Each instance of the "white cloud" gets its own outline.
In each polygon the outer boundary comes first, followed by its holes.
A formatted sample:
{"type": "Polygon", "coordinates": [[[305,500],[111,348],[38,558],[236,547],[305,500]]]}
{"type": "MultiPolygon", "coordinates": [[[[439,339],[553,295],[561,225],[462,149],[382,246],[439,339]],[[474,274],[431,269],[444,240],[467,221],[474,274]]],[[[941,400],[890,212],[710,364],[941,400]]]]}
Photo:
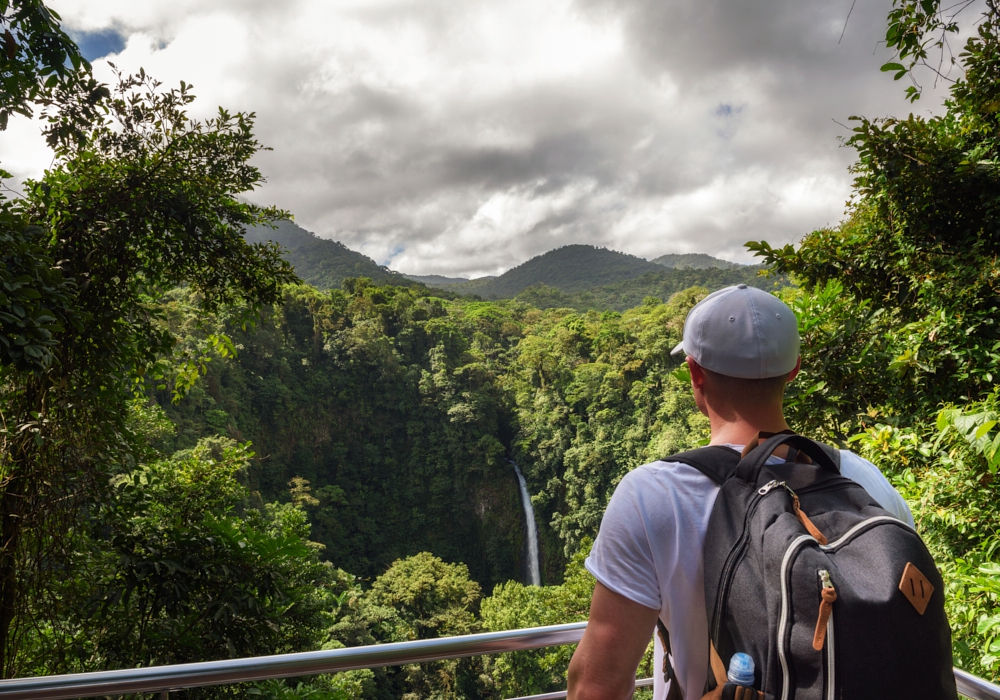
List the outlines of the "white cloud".
{"type": "MultiPolygon", "coordinates": [[[[492,0],[472,4],[443,0],[298,0],[281,4],[259,0],[59,0],[53,3],[70,28],[81,32],[115,28],[128,42],[112,60],[126,72],[142,67],[168,85],[184,80],[195,85],[197,115],[210,115],[217,106],[257,112],[259,138],[276,150],[258,156],[269,183],[252,197],[292,210],[300,224],[402,270],[422,274],[494,274],[553,247],[583,241],[649,257],[675,251],[706,252],[745,261],[744,241],[756,238],[782,244],[839,219],[849,190],[851,153],[836,141],[847,132],[836,123],[853,114],[906,113],[901,86],[877,71],[887,55],[877,48],[889,0],[856,6],[842,43],[837,44],[851,1],[837,0],[822,4],[777,0],[767,6],[736,0],[492,0]]],[[[20,123],[0,137],[3,165],[18,175],[37,173],[49,162],[34,125],[20,123]]],[[[97,75],[111,79],[106,61],[96,61],[97,75]]]]}

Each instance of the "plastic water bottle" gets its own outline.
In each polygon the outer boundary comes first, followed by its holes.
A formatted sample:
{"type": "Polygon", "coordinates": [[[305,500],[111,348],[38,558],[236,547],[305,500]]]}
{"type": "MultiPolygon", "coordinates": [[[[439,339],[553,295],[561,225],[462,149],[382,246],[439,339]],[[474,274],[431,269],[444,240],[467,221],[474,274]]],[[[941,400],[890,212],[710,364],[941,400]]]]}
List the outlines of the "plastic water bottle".
{"type": "Polygon", "coordinates": [[[751,656],[745,653],[736,653],[731,658],[727,675],[729,681],[737,685],[748,687],[753,687],[755,679],[755,665],[751,656]]]}

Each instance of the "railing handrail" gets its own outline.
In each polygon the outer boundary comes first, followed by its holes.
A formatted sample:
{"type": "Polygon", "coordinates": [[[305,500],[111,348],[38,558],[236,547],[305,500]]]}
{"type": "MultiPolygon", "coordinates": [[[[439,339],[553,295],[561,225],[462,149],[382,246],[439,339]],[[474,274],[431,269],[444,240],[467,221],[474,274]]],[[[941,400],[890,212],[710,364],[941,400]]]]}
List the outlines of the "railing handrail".
{"type": "Polygon", "coordinates": [[[992,683],[967,672],[961,669],[955,668],[954,670],[958,692],[963,696],[977,700],[1000,700],[1000,687],[992,683]]]}
{"type": "Polygon", "coordinates": [[[0,680],[0,700],[52,700],[133,693],[162,691],[268,679],[292,677],[405,664],[578,643],[582,637],[586,621],[552,626],[318,651],[105,671],[0,680]]]}
{"type": "MultiPolygon", "coordinates": [[[[159,692],[188,688],[328,673],[532,649],[579,643],[588,622],[578,622],[551,626],[328,650],[150,667],[0,680],[0,700],[55,700],[108,695],[159,692]]],[[[954,670],[959,693],[974,700],[1000,700],[1000,687],[960,669],[954,670]]],[[[531,700],[552,700],[566,696],[564,691],[537,696],[531,696],[531,700]]],[[[652,684],[652,678],[637,681],[637,687],[652,684]]]]}

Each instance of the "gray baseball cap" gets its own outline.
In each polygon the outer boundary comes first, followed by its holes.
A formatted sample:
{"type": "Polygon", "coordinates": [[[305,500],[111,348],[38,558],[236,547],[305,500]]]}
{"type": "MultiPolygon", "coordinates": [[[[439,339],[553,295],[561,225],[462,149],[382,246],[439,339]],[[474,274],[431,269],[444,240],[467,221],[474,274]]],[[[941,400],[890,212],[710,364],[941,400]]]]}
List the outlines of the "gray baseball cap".
{"type": "Polygon", "coordinates": [[[682,341],[672,351],[672,356],[684,352],[704,368],[726,376],[751,379],[763,379],[787,374],[794,368],[798,360],[800,344],[796,317],[788,306],[771,294],[744,284],[739,284],[712,293],[692,308],[686,318],[682,341]]]}

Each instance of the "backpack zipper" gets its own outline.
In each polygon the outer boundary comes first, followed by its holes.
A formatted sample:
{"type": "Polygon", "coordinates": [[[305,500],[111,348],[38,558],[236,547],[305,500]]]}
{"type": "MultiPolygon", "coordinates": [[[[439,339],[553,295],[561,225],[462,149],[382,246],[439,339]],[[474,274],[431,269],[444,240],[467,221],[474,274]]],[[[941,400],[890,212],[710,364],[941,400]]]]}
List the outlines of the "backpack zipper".
{"type": "MultiPolygon", "coordinates": [[[[763,497],[772,492],[779,487],[783,487],[793,498],[797,494],[788,486],[786,481],[772,480],[757,490],[757,497],[749,506],[744,520],[743,529],[740,537],[725,561],[720,578],[721,583],[717,597],[716,609],[712,622],[711,640],[718,646],[719,636],[723,610],[729,587],[731,583],[732,573],[742,557],[749,538],[749,523],[763,497]]],[[[827,482],[816,485],[803,487],[798,493],[807,493],[831,486],[842,487],[855,483],[844,477],[841,481],[827,482]]]]}
{"type": "Polygon", "coordinates": [[[757,490],[757,496],[747,509],[741,534],[739,539],[727,557],[720,576],[721,585],[717,597],[715,614],[713,620],[712,640],[718,645],[719,639],[719,633],[724,605],[731,582],[732,574],[736,564],[742,557],[748,538],[749,523],[763,497],[785,482],[773,480],[757,490]]]}
{"type": "MultiPolygon", "coordinates": [[[[857,523],[838,539],[826,545],[821,545],[810,535],[803,535],[793,540],[783,556],[781,568],[781,608],[778,632],[778,653],[782,674],[782,688],[780,700],[788,700],[790,688],[790,674],[785,641],[788,618],[788,571],[792,558],[803,545],[812,542],[825,552],[835,550],[869,528],[882,522],[892,523],[914,532],[912,528],[893,516],[877,516],[857,523]]],[[[832,615],[828,625],[828,663],[830,670],[828,674],[827,700],[834,700],[833,631],[832,615]]]]}
{"type": "Polygon", "coordinates": [[[837,598],[836,590],[833,584],[829,571],[821,568],[818,572],[821,585],[821,599],[818,624],[814,635],[813,648],[821,651],[825,642],[827,654],[826,696],[827,700],[834,700],[835,675],[834,656],[834,623],[832,615],[833,605],[837,598]]]}

